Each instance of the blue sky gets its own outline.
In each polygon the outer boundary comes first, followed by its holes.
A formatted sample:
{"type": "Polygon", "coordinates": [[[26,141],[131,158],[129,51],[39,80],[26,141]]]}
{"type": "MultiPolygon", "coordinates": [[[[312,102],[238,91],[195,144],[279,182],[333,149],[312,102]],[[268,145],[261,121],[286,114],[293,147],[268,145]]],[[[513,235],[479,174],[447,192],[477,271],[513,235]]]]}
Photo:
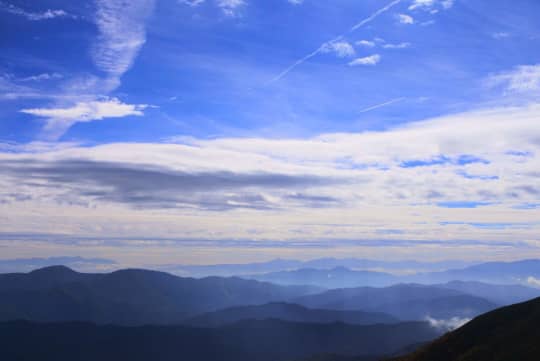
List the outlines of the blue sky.
{"type": "Polygon", "coordinates": [[[10,250],[4,256],[80,256],[116,258],[127,264],[186,262],[198,263],[263,259],[299,253],[303,257],[354,252],[378,258],[440,258],[433,241],[448,249],[447,258],[472,257],[471,250],[482,250],[487,258],[514,258],[540,251],[539,228],[540,177],[538,152],[540,147],[540,2],[531,0],[365,0],[361,1],[275,0],[161,0],[29,1],[1,0],[0,9],[0,161],[5,172],[0,178],[4,190],[0,194],[1,243],[10,250]]]}

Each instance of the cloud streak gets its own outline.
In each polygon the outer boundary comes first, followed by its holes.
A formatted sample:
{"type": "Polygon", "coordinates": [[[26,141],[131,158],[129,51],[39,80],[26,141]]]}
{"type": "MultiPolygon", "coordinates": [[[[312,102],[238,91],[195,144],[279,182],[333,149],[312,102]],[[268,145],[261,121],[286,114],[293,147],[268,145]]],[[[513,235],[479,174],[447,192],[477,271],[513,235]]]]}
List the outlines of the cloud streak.
{"type": "Polygon", "coordinates": [[[360,21],[353,26],[346,32],[338,36],[333,39],[322,44],[314,51],[299,59],[292,64],[288,67],[278,74],[267,83],[267,85],[278,81],[284,77],[298,66],[320,53],[327,47],[332,44],[340,41],[350,34],[374,20],[382,14],[386,12],[401,2],[401,0],[394,0],[382,8],[378,10],[372,14],[368,17],[360,21]]]}
{"type": "Polygon", "coordinates": [[[401,98],[396,98],[379,104],[368,107],[361,110],[360,109],[360,113],[363,113],[378,109],[383,107],[391,105],[402,101],[406,99],[403,97],[399,97],[401,98]]]}

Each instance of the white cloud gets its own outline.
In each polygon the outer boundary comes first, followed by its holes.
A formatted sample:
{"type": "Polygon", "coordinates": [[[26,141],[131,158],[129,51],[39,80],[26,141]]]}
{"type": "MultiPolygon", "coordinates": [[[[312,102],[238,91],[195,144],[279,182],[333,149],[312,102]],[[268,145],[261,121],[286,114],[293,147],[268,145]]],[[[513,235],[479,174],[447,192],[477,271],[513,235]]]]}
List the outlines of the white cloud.
{"type": "Polygon", "coordinates": [[[534,287],[540,288],[540,279],[538,279],[534,277],[531,276],[527,278],[527,284],[534,287]]]}
{"type": "Polygon", "coordinates": [[[374,41],[362,40],[356,42],[356,45],[366,47],[372,48],[370,47],[375,47],[376,45],[374,41]]]}
{"type": "Polygon", "coordinates": [[[495,87],[502,86],[507,92],[529,95],[534,95],[540,92],[540,64],[534,65],[523,65],[517,66],[511,70],[492,75],[486,79],[486,85],[490,87],[495,87]]]}
{"type": "Polygon", "coordinates": [[[409,6],[409,10],[414,10],[420,8],[426,7],[429,8],[433,6],[435,2],[435,0],[414,0],[412,4],[409,6]]]}
{"type": "Polygon", "coordinates": [[[86,122],[108,118],[115,118],[129,116],[143,116],[143,111],[149,105],[139,104],[136,105],[123,103],[115,97],[109,99],[84,102],[78,102],[73,106],[62,108],[38,108],[22,109],[20,112],[40,117],[47,118],[47,124],[45,128],[47,135],[55,138],[61,135],[72,125],[78,122],[86,122]]]}
{"type": "Polygon", "coordinates": [[[49,80],[62,79],[64,75],[57,73],[41,73],[43,74],[34,75],[19,79],[18,80],[23,82],[30,81],[44,81],[49,80]]]}
{"type": "Polygon", "coordinates": [[[345,41],[341,41],[337,42],[331,42],[326,44],[322,47],[321,52],[326,53],[333,53],[337,56],[341,58],[347,57],[351,57],[355,55],[355,51],[352,45],[349,43],[345,41]]]}
{"type": "Polygon", "coordinates": [[[381,57],[379,54],[375,54],[370,56],[359,58],[358,58],[350,62],[349,61],[349,66],[370,65],[375,65],[379,63],[381,59],[381,57]]]}
{"type": "Polygon", "coordinates": [[[455,317],[448,319],[435,319],[428,316],[426,319],[430,324],[434,328],[445,331],[452,331],[462,326],[472,320],[469,318],[465,318],[455,317]]]}
{"type": "Polygon", "coordinates": [[[0,11],[5,11],[10,13],[16,15],[22,16],[29,20],[34,21],[46,20],[63,17],[68,18],[76,18],[75,16],[70,14],[63,10],[59,9],[54,10],[52,9],[48,9],[42,12],[31,12],[15,6],[11,4],[7,4],[0,1],[0,11]]]}
{"type": "Polygon", "coordinates": [[[304,0],[288,0],[288,2],[295,5],[302,4],[304,0]]]}
{"type": "Polygon", "coordinates": [[[217,2],[217,6],[222,9],[223,13],[227,16],[232,16],[230,17],[238,16],[238,9],[246,4],[247,3],[243,0],[216,0],[217,2]]]}
{"type": "Polygon", "coordinates": [[[412,16],[405,14],[397,14],[397,18],[400,24],[414,24],[414,19],[412,16]]]}
{"type": "Polygon", "coordinates": [[[440,7],[445,10],[450,9],[454,4],[454,0],[413,0],[411,4],[408,9],[412,11],[417,10],[423,10],[428,12],[434,14],[438,13],[438,9],[435,7],[440,7]]]}
{"type": "Polygon", "coordinates": [[[411,43],[407,42],[401,42],[403,43],[393,44],[389,44],[391,43],[385,44],[384,43],[383,48],[388,49],[403,49],[407,48],[411,46],[411,43]]]}

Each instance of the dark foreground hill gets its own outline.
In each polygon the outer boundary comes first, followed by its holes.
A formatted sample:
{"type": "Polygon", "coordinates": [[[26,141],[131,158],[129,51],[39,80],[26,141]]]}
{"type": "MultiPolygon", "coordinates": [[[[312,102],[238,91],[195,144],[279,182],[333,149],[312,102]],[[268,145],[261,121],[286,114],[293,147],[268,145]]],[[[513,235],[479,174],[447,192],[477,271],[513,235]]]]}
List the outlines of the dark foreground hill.
{"type": "Polygon", "coordinates": [[[394,361],[521,361],[540,361],[540,298],[526,302],[498,309],[478,317],[462,327],[444,336],[409,356],[394,359],[394,361]]]}
{"type": "Polygon", "coordinates": [[[292,286],[281,286],[250,280],[235,278],[210,277],[202,279],[183,278],[160,272],[141,270],[125,270],[102,274],[89,274],[76,272],[66,267],[54,266],[27,273],[7,274],[0,275],[0,321],[20,319],[45,322],[70,321],[85,321],[126,325],[157,324],[174,324],[197,314],[238,305],[249,305],[288,300],[314,291],[314,287],[292,286]]]}
{"type": "Polygon", "coordinates": [[[398,319],[387,314],[381,313],[358,311],[345,311],[321,309],[309,309],[299,305],[287,303],[270,303],[265,305],[239,306],[225,309],[203,314],[190,319],[182,323],[195,326],[208,327],[216,327],[237,322],[242,320],[255,319],[259,320],[270,319],[278,319],[286,321],[309,323],[332,323],[339,322],[362,325],[398,323],[398,319]]]}
{"type": "Polygon", "coordinates": [[[177,326],[141,326],[137,327],[101,326],[85,323],[69,323],[41,324],[18,321],[0,323],[0,360],[78,361],[114,361],[123,360],[138,361],[157,360],[164,361],[175,360],[220,361],[284,361],[306,357],[310,355],[330,353],[345,355],[388,355],[409,345],[433,339],[440,334],[427,323],[415,322],[387,325],[356,326],[339,323],[329,324],[311,324],[286,322],[275,320],[247,321],[219,328],[196,328],[177,326]]]}

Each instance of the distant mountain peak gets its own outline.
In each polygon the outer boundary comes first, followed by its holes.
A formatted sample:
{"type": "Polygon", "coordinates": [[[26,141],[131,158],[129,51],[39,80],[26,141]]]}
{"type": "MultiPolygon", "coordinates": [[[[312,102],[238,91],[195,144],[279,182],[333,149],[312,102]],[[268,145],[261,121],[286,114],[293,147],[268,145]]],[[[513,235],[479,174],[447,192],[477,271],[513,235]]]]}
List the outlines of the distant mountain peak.
{"type": "Polygon", "coordinates": [[[37,269],[30,272],[29,274],[36,275],[38,274],[43,275],[47,274],[48,275],[55,275],[72,274],[79,273],[66,266],[62,265],[52,265],[54,266],[49,266],[37,269]]]}

